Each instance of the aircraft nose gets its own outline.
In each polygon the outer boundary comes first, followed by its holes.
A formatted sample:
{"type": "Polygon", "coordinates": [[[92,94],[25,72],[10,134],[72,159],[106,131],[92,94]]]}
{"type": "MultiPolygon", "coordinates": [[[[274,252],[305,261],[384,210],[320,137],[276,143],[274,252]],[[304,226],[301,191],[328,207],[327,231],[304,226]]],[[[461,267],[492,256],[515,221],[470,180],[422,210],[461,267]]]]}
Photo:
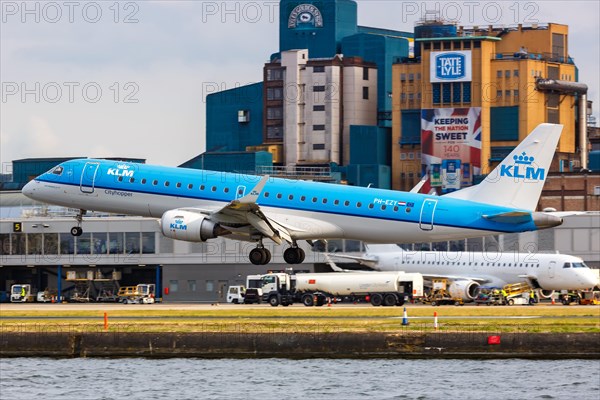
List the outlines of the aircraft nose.
{"type": "Polygon", "coordinates": [[[36,183],[34,180],[32,180],[25,185],[21,191],[22,191],[22,194],[29,198],[33,199],[34,197],[34,195],[36,183]]]}
{"type": "Polygon", "coordinates": [[[582,278],[585,282],[586,287],[593,288],[597,286],[600,287],[600,280],[594,274],[591,270],[590,270],[588,274],[585,274],[582,278]]]}

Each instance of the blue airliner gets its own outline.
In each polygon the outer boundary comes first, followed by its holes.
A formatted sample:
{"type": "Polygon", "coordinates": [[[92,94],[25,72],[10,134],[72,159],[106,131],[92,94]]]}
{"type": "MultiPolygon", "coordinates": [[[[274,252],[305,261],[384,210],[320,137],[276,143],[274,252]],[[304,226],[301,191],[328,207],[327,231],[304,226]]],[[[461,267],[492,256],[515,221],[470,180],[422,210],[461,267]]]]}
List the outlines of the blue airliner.
{"type": "Polygon", "coordinates": [[[562,219],[558,216],[535,211],[550,164],[562,130],[562,125],[540,124],[481,184],[439,197],[414,193],[247,175],[159,166],[94,159],[80,159],[67,161],[29,182],[22,190],[25,195],[38,201],[79,209],[77,224],[70,231],[75,236],[81,235],[83,215],[90,210],[160,218],[162,234],[173,239],[200,242],[221,236],[228,238],[256,242],[258,246],[249,253],[250,262],[257,265],[268,264],[272,254],[262,245],[265,237],[279,244],[286,242],[291,246],[284,251],[284,260],[292,265],[304,261],[304,253],[297,243],[301,240],[353,239],[374,243],[404,243],[446,241],[503,233],[531,231],[561,225],[562,219]]]}

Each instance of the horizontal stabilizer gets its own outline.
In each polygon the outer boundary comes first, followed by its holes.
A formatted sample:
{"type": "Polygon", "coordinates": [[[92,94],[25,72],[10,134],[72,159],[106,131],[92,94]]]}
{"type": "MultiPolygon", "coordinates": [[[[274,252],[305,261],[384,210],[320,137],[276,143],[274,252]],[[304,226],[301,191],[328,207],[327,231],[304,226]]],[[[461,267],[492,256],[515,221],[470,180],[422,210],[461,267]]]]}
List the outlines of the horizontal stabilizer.
{"type": "Polygon", "coordinates": [[[518,224],[527,223],[532,221],[532,217],[531,213],[527,212],[508,212],[504,213],[490,215],[483,215],[483,218],[495,222],[501,223],[518,224]]]}

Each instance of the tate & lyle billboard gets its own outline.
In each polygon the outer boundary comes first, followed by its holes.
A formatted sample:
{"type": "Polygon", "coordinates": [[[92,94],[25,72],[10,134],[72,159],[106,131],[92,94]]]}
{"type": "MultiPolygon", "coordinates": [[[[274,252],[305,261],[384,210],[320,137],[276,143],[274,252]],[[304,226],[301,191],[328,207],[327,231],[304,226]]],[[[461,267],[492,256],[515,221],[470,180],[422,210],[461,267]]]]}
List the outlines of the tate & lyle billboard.
{"type": "Polygon", "coordinates": [[[472,68],[471,51],[453,51],[449,52],[430,52],[430,82],[468,82],[472,80],[472,68]]]}
{"type": "Polygon", "coordinates": [[[471,107],[469,108],[447,108],[423,109],[421,115],[421,144],[423,173],[429,173],[432,187],[441,187],[444,192],[460,189],[460,187],[472,185],[472,176],[480,174],[481,168],[481,107],[471,107]]]}

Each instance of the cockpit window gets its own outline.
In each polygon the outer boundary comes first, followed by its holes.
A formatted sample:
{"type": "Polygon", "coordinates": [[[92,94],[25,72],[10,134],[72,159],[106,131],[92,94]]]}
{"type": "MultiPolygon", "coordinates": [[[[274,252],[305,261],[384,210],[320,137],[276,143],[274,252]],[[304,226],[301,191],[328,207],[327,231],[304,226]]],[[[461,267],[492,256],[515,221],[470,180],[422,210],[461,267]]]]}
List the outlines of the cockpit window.
{"type": "Polygon", "coordinates": [[[585,263],[581,263],[576,262],[572,263],[573,268],[588,268],[586,264],[585,266],[585,263]]]}
{"type": "Polygon", "coordinates": [[[52,170],[52,174],[58,175],[58,176],[62,175],[64,168],[61,166],[57,166],[52,170]]]}
{"type": "Polygon", "coordinates": [[[569,268],[571,267],[571,263],[565,263],[563,266],[563,268],[569,268]]]}

